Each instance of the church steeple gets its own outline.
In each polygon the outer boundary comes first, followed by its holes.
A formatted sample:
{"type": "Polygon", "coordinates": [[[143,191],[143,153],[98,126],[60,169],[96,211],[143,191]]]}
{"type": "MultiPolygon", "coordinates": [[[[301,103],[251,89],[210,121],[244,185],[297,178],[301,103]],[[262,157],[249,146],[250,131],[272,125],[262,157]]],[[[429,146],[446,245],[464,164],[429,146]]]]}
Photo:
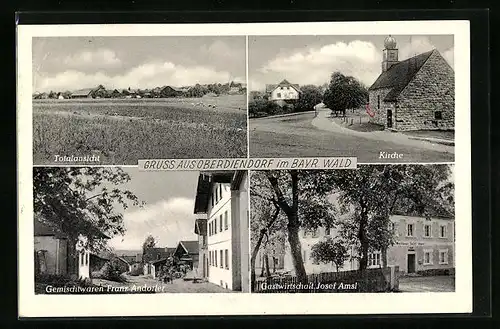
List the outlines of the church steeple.
{"type": "Polygon", "coordinates": [[[384,72],[388,70],[391,66],[397,63],[398,63],[398,52],[396,40],[390,35],[385,39],[384,44],[383,56],[382,67],[382,72],[384,72]]]}

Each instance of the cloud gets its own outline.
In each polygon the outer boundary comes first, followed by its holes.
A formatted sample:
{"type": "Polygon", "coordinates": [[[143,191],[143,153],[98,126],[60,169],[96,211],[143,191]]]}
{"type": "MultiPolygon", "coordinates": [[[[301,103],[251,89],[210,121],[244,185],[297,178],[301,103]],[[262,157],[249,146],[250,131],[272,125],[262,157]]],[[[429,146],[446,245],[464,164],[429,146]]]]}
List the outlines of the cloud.
{"type": "MultiPolygon", "coordinates": [[[[433,45],[428,37],[413,37],[410,42],[404,45],[399,51],[399,60],[404,60],[414,56],[425,52],[430,51],[436,48],[435,45],[433,45]]],[[[453,69],[454,65],[453,56],[454,52],[454,48],[452,47],[441,54],[450,65],[453,69]]]]}
{"type": "Polygon", "coordinates": [[[211,67],[201,66],[185,66],[179,65],[169,62],[152,62],[139,65],[129,70],[125,74],[110,75],[102,71],[94,73],[86,73],[76,70],[69,70],[50,76],[45,76],[35,75],[34,83],[36,91],[62,90],[73,90],[94,87],[101,84],[108,88],[152,88],[165,85],[180,86],[193,85],[197,83],[203,84],[219,82],[223,83],[235,78],[233,78],[229,72],[223,71],[218,71],[211,67]]]}
{"type": "Polygon", "coordinates": [[[150,233],[154,237],[159,247],[173,247],[181,240],[192,240],[197,238],[194,232],[194,217],[192,212],[194,204],[193,199],[183,198],[174,198],[146,206],[142,209],[124,213],[124,223],[126,230],[125,236],[119,236],[112,238],[108,244],[116,249],[141,249],[145,239],[150,233]]]}
{"type": "MultiPolygon", "coordinates": [[[[330,75],[335,71],[340,71],[345,74],[354,76],[367,85],[371,84],[380,72],[381,52],[370,42],[356,40],[348,43],[340,42],[297,52],[287,55],[280,55],[266,63],[263,67],[257,70],[257,74],[262,76],[270,74],[273,76],[281,76],[278,80],[285,78],[293,83],[308,84],[322,84],[329,81],[330,75]]],[[[253,77],[252,86],[261,86],[266,84],[253,77]]]]}
{"type": "Polygon", "coordinates": [[[216,40],[208,46],[204,45],[200,47],[202,53],[210,57],[215,58],[221,58],[239,61],[244,61],[246,56],[245,52],[245,48],[241,47],[235,48],[230,47],[228,44],[220,40],[216,40]]]}
{"type": "Polygon", "coordinates": [[[107,49],[102,48],[94,51],[83,51],[79,53],[67,56],[61,62],[69,68],[96,67],[113,67],[121,65],[121,60],[119,59],[114,51],[107,49]]]}

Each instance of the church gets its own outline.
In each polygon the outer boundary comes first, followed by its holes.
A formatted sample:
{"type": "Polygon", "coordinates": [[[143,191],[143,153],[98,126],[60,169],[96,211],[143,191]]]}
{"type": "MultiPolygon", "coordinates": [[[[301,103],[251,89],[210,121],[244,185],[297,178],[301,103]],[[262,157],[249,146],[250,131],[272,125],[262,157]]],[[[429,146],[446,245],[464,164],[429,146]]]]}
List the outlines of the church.
{"type": "Polygon", "coordinates": [[[369,106],[372,113],[370,121],[376,124],[382,125],[387,129],[397,131],[424,130],[454,130],[455,110],[454,95],[455,89],[453,69],[436,49],[415,56],[402,61],[398,61],[398,52],[396,40],[390,36],[384,40],[383,60],[380,75],[369,89],[369,106]]]}

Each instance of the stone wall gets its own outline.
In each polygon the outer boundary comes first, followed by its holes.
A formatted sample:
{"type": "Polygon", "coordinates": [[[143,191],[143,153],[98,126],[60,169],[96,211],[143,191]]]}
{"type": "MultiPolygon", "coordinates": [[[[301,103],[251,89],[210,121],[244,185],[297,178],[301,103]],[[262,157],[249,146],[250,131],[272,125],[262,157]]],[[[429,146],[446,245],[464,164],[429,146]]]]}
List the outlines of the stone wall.
{"type": "Polygon", "coordinates": [[[413,79],[406,87],[399,96],[396,107],[396,113],[394,122],[396,130],[454,130],[455,110],[454,95],[455,91],[454,78],[454,71],[438,52],[435,50],[413,79]],[[435,116],[436,110],[441,112],[442,118],[438,120],[435,116]]]}
{"type": "Polygon", "coordinates": [[[375,113],[374,117],[370,117],[370,122],[377,124],[382,125],[387,128],[387,110],[392,109],[393,111],[393,128],[395,123],[394,120],[394,107],[393,103],[384,102],[383,100],[391,89],[392,88],[381,88],[375,90],[369,91],[369,103],[371,111],[375,113]],[[380,108],[378,108],[378,96],[380,99],[380,108]]]}

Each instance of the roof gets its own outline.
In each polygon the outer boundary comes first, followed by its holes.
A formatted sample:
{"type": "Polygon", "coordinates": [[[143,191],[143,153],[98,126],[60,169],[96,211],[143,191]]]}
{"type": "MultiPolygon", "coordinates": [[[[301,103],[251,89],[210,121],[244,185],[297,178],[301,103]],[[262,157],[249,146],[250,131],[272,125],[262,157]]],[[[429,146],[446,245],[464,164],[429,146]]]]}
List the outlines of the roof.
{"type": "Polygon", "coordinates": [[[187,90],[185,88],[181,88],[170,86],[166,86],[164,87],[160,90],[165,90],[163,89],[169,88],[173,90],[179,92],[183,92],[187,90]]]}
{"type": "Polygon", "coordinates": [[[294,88],[297,92],[300,92],[300,88],[298,84],[292,84],[287,80],[285,79],[278,84],[267,84],[266,87],[266,92],[271,92],[277,88],[278,87],[290,87],[294,88]]]}
{"type": "Polygon", "coordinates": [[[85,95],[85,96],[90,94],[93,90],[94,92],[94,88],[85,88],[87,89],[83,89],[77,90],[73,92],[72,91],[72,96],[74,96],[85,95]]]}
{"type": "Polygon", "coordinates": [[[195,234],[200,235],[206,235],[207,233],[207,219],[199,218],[195,220],[195,234]]]}
{"type": "Polygon", "coordinates": [[[392,88],[383,100],[386,101],[395,101],[399,95],[412,80],[428,59],[434,52],[439,52],[436,50],[432,50],[407,59],[391,66],[389,69],[382,73],[368,90],[374,90],[384,88],[392,88]]]}
{"type": "Polygon", "coordinates": [[[176,251],[179,247],[183,247],[184,250],[189,254],[198,254],[199,250],[199,242],[196,240],[193,240],[189,241],[180,241],[178,245],[176,251]]]}
{"type": "Polygon", "coordinates": [[[168,257],[164,258],[162,258],[157,260],[151,261],[151,265],[152,264],[154,265],[159,263],[166,262],[168,258],[168,257]]]}
{"type": "Polygon", "coordinates": [[[199,214],[206,213],[208,210],[208,206],[212,189],[213,183],[230,183],[233,190],[238,189],[239,183],[235,184],[239,181],[240,183],[245,171],[212,171],[207,173],[200,173],[198,181],[195,200],[194,213],[199,214]]]}

